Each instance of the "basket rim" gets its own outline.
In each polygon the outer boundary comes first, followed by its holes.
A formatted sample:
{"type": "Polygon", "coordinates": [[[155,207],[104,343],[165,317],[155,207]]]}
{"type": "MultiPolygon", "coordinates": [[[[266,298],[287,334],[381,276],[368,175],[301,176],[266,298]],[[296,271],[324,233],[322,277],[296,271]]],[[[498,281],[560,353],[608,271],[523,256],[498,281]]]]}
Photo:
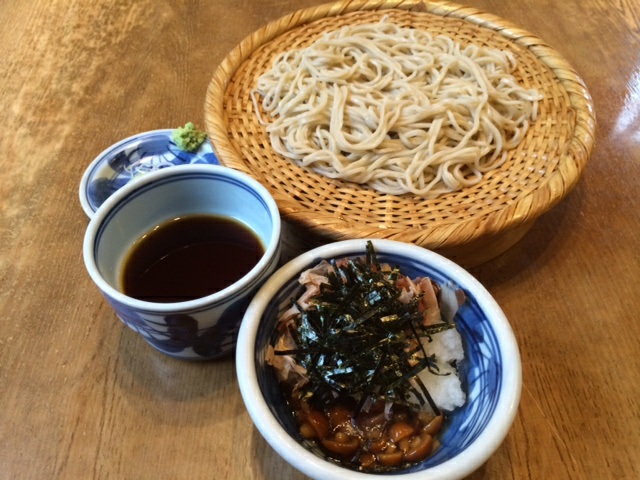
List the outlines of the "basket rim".
{"type": "MultiPolygon", "coordinates": [[[[217,67],[207,89],[205,104],[205,125],[213,147],[222,164],[243,170],[250,175],[256,175],[250,168],[245,167],[242,158],[231,143],[226,127],[225,102],[225,91],[239,67],[259,48],[286,32],[301,25],[328,17],[360,11],[373,11],[396,9],[428,13],[472,23],[481,28],[489,29],[531,52],[542,64],[546,65],[566,91],[570,107],[575,113],[575,126],[565,151],[560,153],[557,167],[539,187],[497,211],[488,212],[480,218],[467,218],[455,223],[416,228],[416,237],[420,237],[422,246],[433,248],[462,245],[482,237],[500,234],[531,223],[560,202],[575,186],[587,163],[595,142],[596,119],[592,99],[583,80],[565,58],[536,35],[507,20],[476,8],[441,0],[349,0],[330,3],[295,11],[265,25],[248,36],[232,50],[217,67]],[[446,229],[446,241],[441,240],[446,229]]],[[[332,215],[329,222],[321,224],[317,221],[323,216],[322,212],[314,211],[311,219],[310,211],[290,198],[286,198],[267,185],[267,189],[274,195],[284,219],[331,240],[363,237],[362,224],[353,225],[332,215]]],[[[377,225],[367,225],[367,234],[373,237],[393,239],[398,233],[406,234],[407,228],[381,228],[377,225]]]]}

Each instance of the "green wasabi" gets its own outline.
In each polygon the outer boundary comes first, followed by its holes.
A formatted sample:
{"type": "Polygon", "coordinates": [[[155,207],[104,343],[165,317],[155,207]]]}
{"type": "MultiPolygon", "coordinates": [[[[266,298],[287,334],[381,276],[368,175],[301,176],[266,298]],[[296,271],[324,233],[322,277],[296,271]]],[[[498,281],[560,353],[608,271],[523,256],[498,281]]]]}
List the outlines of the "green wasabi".
{"type": "Polygon", "coordinates": [[[207,136],[206,132],[200,130],[191,122],[187,122],[184,127],[179,127],[174,130],[172,134],[172,138],[177,147],[186,152],[195,152],[205,140],[207,136]]]}

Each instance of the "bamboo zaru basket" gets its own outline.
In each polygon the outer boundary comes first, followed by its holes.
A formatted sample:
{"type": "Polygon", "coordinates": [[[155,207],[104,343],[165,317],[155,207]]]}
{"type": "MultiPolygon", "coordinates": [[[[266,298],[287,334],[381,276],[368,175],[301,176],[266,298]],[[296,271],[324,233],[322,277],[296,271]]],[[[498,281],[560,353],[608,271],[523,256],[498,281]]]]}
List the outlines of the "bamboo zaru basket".
{"type": "Polygon", "coordinates": [[[591,98],[581,78],[562,56],[536,36],[492,14],[448,2],[398,1],[344,1],[297,11],[265,26],[248,37],[232,50],[217,68],[207,91],[205,106],[206,128],[221,164],[247,173],[265,185],[277,202],[291,240],[310,247],[320,243],[353,238],[386,238],[413,243],[438,252],[467,267],[480,264],[504,252],[523,237],[538,217],[556,205],[574,188],[593,148],[596,122],[591,98]],[[382,194],[363,186],[328,178],[296,165],[273,150],[264,127],[259,122],[250,96],[258,77],[270,68],[275,57],[281,52],[306,46],[325,32],[349,25],[378,22],[384,17],[401,26],[428,30],[432,35],[445,34],[464,44],[473,43],[512,51],[517,61],[515,76],[524,87],[538,90],[543,96],[536,120],[521,143],[509,152],[507,161],[474,186],[430,200],[412,195],[382,194]]]}

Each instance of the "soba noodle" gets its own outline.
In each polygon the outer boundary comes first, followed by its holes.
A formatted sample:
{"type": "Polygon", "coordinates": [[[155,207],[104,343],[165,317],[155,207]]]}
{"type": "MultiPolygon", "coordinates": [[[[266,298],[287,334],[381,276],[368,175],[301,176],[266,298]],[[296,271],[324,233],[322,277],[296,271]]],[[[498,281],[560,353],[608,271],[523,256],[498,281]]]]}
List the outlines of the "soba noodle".
{"type": "Polygon", "coordinates": [[[426,197],[432,197],[476,184],[486,173],[505,162],[507,152],[523,139],[531,122],[535,121],[539,94],[520,86],[512,73],[516,66],[515,57],[509,52],[472,45],[463,45],[444,35],[432,36],[428,32],[399,26],[383,21],[377,24],[349,26],[326,34],[306,48],[284,52],[275,60],[271,70],[260,76],[252,97],[259,120],[266,127],[272,147],[276,152],[322,175],[368,185],[382,193],[399,194],[410,193],[426,197]],[[264,119],[259,106],[270,118],[264,119]]]}

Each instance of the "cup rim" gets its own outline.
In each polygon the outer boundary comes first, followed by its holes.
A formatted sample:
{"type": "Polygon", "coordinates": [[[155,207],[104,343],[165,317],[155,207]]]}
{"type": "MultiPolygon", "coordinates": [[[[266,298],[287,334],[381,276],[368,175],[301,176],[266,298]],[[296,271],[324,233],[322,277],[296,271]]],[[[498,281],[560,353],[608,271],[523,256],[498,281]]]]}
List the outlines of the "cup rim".
{"type": "Polygon", "coordinates": [[[83,252],[84,262],[90,276],[94,282],[103,293],[114,300],[133,309],[159,313],[166,313],[190,311],[202,309],[217,303],[227,302],[229,298],[237,295],[257,281],[262,273],[270,266],[280,246],[281,219],[277,205],[273,197],[263,185],[248,175],[228,167],[217,165],[183,165],[178,168],[166,168],[146,174],[116,191],[98,208],[88,224],[83,241],[83,252]],[[179,302],[169,302],[165,303],[144,301],[128,296],[117,289],[104,279],[98,268],[94,253],[96,238],[102,224],[111,211],[140,189],[150,184],[167,177],[189,176],[198,173],[214,173],[235,179],[249,186],[265,201],[272,219],[273,231],[265,246],[265,252],[256,265],[244,276],[224,289],[209,295],[195,299],[179,302]]]}
{"type": "MultiPolygon", "coordinates": [[[[255,295],[246,312],[241,324],[237,342],[236,359],[239,387],[245,404],[252,420],[265,439],[288,463],[312,478],[339,479],[364,479],[368,478],[391,479],[414,479],[423,478],[427,472],[380,474],[352,471],[319,458],[292,438],[271,412],[258,383],[255,354],[255,347],[258,329],[265,309],[273,300],[272,295],[286,283],[296,278],[302,269],[314,261],[365,251],[366,238],[335,242],[315,248],[291,260],[275,272],[255,295]]],[[[474,297],[484,312],[489,312],[491,326],[500,340],[503,362],[503,381],[495,411],[484,430],[464,451],[464,463],[455,457],[428,469],[429,479],[439,480],[463,478],[473,472],[493,454],[505,438],[516,416],[520,400],[522,383],[521,359],[515,336],[510,324],[497,302],[480,282],[467,271],[453,262],[438,254],[418,246],[385,239],[371,239],[377,251],[390,253],[402,243],[402,247],[450,276],[462,288],[473,291],[474,297]]]]}

